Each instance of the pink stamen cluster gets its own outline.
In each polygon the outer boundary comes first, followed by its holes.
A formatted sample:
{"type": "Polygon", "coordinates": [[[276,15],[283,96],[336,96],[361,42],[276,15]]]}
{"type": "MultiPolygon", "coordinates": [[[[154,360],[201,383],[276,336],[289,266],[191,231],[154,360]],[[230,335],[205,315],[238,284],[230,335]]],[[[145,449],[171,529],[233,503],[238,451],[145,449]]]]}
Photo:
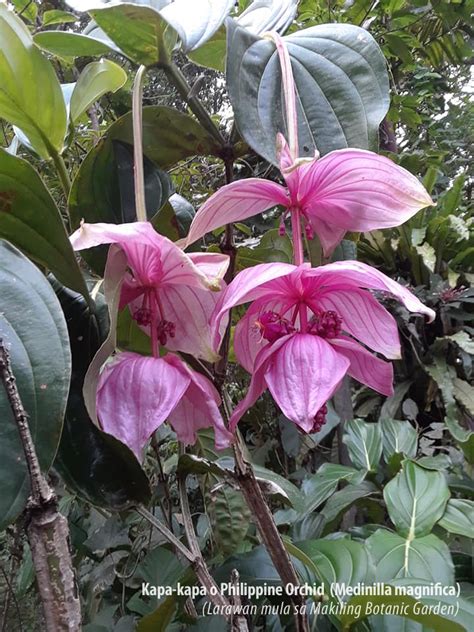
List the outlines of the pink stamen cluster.
{"type": "Polygon", "coordinates": [[[308,333],[311,333],[323,338],[332,339],[336,338],[341,332],[342,324],[342,320],[335,311],[326,311],[312,317],[308,325],[308,333]]]}
{"type": "Polygon", "coordinates": [[[314,424],[311,433],[316,433],[320,431],[322,427],[326,422],[326,417],[328,410],[326,405],[323,405],[316,414],[314,418],[314,424]]]}
{"type": "MultiPolygon", "coordinates": [[[[266,311],[261,314],[259,318],[255,323],[262,335],[262,337],[272,343],[284,336],[295,332],[294,324],[278,313],[273,311],[266,311]]],[[[306,333],[316,335],[322,338],[333,339],[340,335],[342,327],[342,320],[335,311],[321,311],[313,316],[307,325],[306,333]]]]}
{"type": "Polygon", "coordinates": [[[176,326],[173,322],[160,318],[161,311],[159,301],[155,291],[152,289],[147,289],[144,293],[141,306],[134,311],[132,316],[139,326],[150,328],[150,334],[154,334],[151,330],[153,327],[156,334],[156,339],[161,345],[166,346],[168,338],[175,338],[176,326]]]}
{"type": "Polygon", "coordinates": [[[157,338],[161,345],[165,346],[169,335],[170,339],[175,337],[176,327],[174,323],[170,321],[164,320],[160,320],[157,325],[157,338]]]}
{"type": "Polygon", "coordinates": [[[272,311],[268,311],[262,313],[256,323],[264,339],[265,339],[272,343],[284,336],[294,332],[296,330],[289,321],[281,316],[277,313],[272,311]]]}

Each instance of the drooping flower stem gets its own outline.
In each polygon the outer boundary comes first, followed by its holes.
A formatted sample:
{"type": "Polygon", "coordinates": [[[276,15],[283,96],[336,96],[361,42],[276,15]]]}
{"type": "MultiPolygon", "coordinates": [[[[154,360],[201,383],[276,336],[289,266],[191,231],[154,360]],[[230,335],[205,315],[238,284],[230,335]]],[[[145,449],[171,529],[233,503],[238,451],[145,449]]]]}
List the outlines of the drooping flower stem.
{"type": "Polygon", "coordinates": [[[294,256],[294,265],[301,265],[304,261],[303,241],[301,221],[301,216],[299,210],[296,209],[291,211],[292,236],[294,256]]]}
{"type": "Polygon", "coordinates": [[[279,58],[282,75],[282,82],[285,104],[288,139],[289,146],[293,159],[297,159],[299,155],[298,140],[298,128],[295,84],[292,69],[291,61],[286,44],[280,35],[274,31],[270,31],[263,36],[272,40],[275,44],[279,58]]]}
{"type": "Polygon", "coordinates": [[[147,217],[146,212],[146,208],[144,178],[143,153],[142,107],[143,88],[143,84],[146,71],[146,67],[141,65],[136,74],[133,87],[132,102],[133,135],[134,143],[134,182],[135,194],[136,216],[138,221],[146,221],[147,217]]]}

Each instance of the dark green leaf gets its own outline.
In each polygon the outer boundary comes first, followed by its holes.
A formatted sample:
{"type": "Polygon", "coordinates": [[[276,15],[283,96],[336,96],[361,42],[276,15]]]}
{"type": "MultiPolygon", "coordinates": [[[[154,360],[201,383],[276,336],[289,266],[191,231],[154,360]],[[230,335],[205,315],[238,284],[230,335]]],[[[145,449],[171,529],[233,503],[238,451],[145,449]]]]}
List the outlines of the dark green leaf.
{"type": "Polygon", "coordinates": [[[433,526],[443,515],[450,494],[444,474],[423,468],[410,461],[404,461],[402,471],[384,487],[384,497],[390,518],[400,534],[410,539],[429,534],[433,526]]]}
{"type": "MultiPolygon", "coordinates": [[[[54,458],[60,438],[69,387],[71,359],[67,329],[59,303],[47,280],[35,266],[15,248],[5,241],[0,241],[0,279],[1,295],[0,336],[9,348],[13,370],[24,407],[29,417],[29,425],[36,451],[43,471],[48,470],[54,458]]],[[[29,479],[22,445],[3,386],[0,390],[0,475],[2,491],[0,499],[0,529],[14,520],[23,509],[29,492],[29,479]]]]}
{"type": "Polygon", "coordinates": [[[54,285],[66,317],[71,343],[73,366],[73,376],[63,432],[56,459],[55,465],[68,486],[86,500],[99,507],[118,510],[140,503],[147,503],[150,495],[148,480],[133,454],[127,447],[113,437],[103,432],[92,423],[85,407],[82,392],[84,376],[95,353],[106,336],[108,326],[105,306],[102,302],[93,315],[82,297],[54,283],[54,285]]]}
{"type": "Polygon", "coordinates": [[[408,421],[399,421],[392,419],[383,419],[380,421],[383,443],[383,453],[386,463],[395,454],[402,454],[408,457],[412,457],[416,456],[417,449],[418,437],[416,430],[408,421]]]}
{"type": "Polygon", "coordinates": [[[63,283],[87,297],[88,293],[82,274],[76,260],[58,209],[52,197],[38,174],[29,163],[0,149],[0,237],[7,239],[40,265],[50,269],[63,283]]]}
{"type": "MultiPolygon", "coordinates": [[[[346,147],[375,148],[378,128],[389,107],[388,80],[383,56],[375,41],[365,29],[345,24],[330,24],[317,26],[294,33],[284,38],[291,58],[298,99],[299,143],[300,156],[313,156],[316,149],[322,154],[346,147]]],[[[272,162],[276,162],[276,134],[287,130],[284,118],[284,99],[281,87],[281,70],[274,44],[267,39],[259,38],[232,21],[228,23],[227,82],[238,128],[244,139],[256,152],[272,162]]]]}
{"type": "Polygon", "coordinates": [[[451,533],[462,535],[474,539],[474,503],[472,500],[460,499],[450,499],[446,505],[446,509],[438,524],[451,533]]]}
{"type": "Polygon", "coordinates": [[[436,582],[438,581],[445,585],[451,585],[454,580],[453,564],[449,550],[445,543],[432,534],[423,537],[411,539],[405,539],[399,535],[383,529],[379,529],[365,541],[376,565],[377,571],[377,581],[385,582],[400,578],[414,578],[436,582]]]}
{"type": "MultiPolygon", "coordinates": [[[[98,222],[117,223],[130,222],[136,220],[133,167],[133,148],[127,144],[107,137],[99,142],[88,154],[82,164],[74,180],[69,198],[69,210],[73,228],[78,228],[82,220],[92,223],[98,222]]],[[[165,202],[170,191],[170,178],[145,156],[144,160],[145,190],[145,197],[148,215],[151,218],[165,202]]],[[[100,247],[83,253],[84,257],[96,273],[103,274],[107,249],[100,247]]]]}
{"type": "Polygon", "coordinates": [[[343,442],[348,446],[349,455],[354,466],[363,469],[370,471],[376,471],[379,463],[382,452],[382,439],[379,424],[370,424],[358,419],[349,421],[346,425],[346,433],[343,437],[343,442]]]}

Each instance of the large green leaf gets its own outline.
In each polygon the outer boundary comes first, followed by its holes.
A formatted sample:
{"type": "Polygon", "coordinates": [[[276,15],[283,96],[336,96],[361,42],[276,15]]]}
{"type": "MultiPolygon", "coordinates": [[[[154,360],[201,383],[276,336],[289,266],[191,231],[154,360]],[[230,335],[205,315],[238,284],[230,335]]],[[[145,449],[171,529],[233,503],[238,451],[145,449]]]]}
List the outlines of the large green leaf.
{"type": "MultiPolygon", "coordinates": [[[[220,156],[221,148],[193,117],[189,115],[165,106],[152,106],[143,108],[143,151],[146,156],[165,169],[188,157],[196,155],[209,155],[220,156]]],[[[108,130],[107,137],[113,139],[133,144],[132,114],[128,113],[116,121],[108,130]]]]}
{"type": "Polygon", "coordinates": [[[0,117],[17,126],[27,137],[31,145],[42,158],[48,158],[52,153],[61,151],[67,129],[66,109],[59,82],[52,66],[35,45],[29,31],[23,23],[4,3],[0,3],[0,117]]]}
{"type": "Polygon", "coordinates": [[[383,454],[387,463],[391,457],[396,454],[402,454],[408,457],[412,457],[416,456],[417,449],[418,437],[416,430],[408,421],[399,421],[392,419],[384,419],[380,420],[383,443],[383,454]]]}
{"type": "Polygon", "coordinates": [[[127,80],[127,74],[122,68],[110,60],[103,59],[97,62],[92,62],[83,69],[77,81],[71,97],[70,108],[70,118],[73,123],[97,100],[102,96],[108,92],[114,92],[121,88],[127,80]]]}
{"type": "MultiPolygon", "coordinates": [[[[84,160],[73,182],[69,198],[69,211],[73,228],[78,228],[83,219],[88,223],[103,222],[116,224],[135,221],[136,217],[135,206],[133,165],[133,148],[127,144],[107,137],[94,146],[84,160]]],[[[145,157],[144,162],[145,190],[145,199],[149,218],[153,217],[167,199],[170,192],[170,183],[167,174],[159,169],[152,161],[145,157]]],[[[83,253],[83,256],[96,273],[102,274],[105,266],[107,247],[99,247],[83,253]]]]}
{"type": "Polygon", "coordinates": [[[365,422],[357,419],[348,422],[345,427],[346,431],[343,437],[343,441],[347,446],[350,458],[355,467],[371,471],[377,471],[382,451],[382,439],[379,425],[365,422]]]}
{"type": "Polygon", "coordinates": [[[375,569],[372,561],[364,545],[358,542],[346,538],[334,540],[309,540],[296,544],[314,563],[324,581],[325,586],[338,585],[342,586],[344,584],[348,586],[355,585],[359,583],[369,584],[375,580],[375,569]]]}
{"type": "Polygon", "coordinates": [[[148,480],[132,452],[124,445],[113,437],[103,432],[92,423],[87,412],[82,395],[83,380],[92,358],[107,334],[108,320],[103,302],[97,304],[94,313],[81,296],[53,282],[54,287],[66,318],[72,350],[72,379],[63,431],[55,462],[55,466],[70,489],[89,502],[100,507],[115,510],[120,510],[135,504],[148,502],[150,494],[148,480]]]}
{"type": "Polygon", "coordinates": [[[389,515],[398,532],[410,540],[415,537],[424,536],[430,533],[434,525],[444,513],[450,494],[444,473],[426,469],[410,461],[404,461],[402,471],[384,487],[384,497],[389,515]]]}
{"type": "MultiPolygon", "coordinates": [[[[0,241],[0,281],[1,293],[0,336],[8,346],[11,356],[12,366],[24,407],[29,417],[29,426],[42,469],[46,472],[54,459],[60,437],[68,393],[71,367],[71,358],[66,324],[57,299],[49,284],[37,267],[8,242],[0,241]]],[[[2,492],[0,498],[0,529],[14,520],[23,509],[29,493],[29,479],[22,446],[3,385],[0,389],[0,477],[2,492]]]]}
{"type": "MultiPolygon", "coordinates": [[[[389,107],[389,86],[384,57],[372,36],[364,29],[346,24],[327,24],[299,31],[284,38],[291,59],[297,94],[300,156],[313,156],[316,148],[321,154],[346,147],[376,148],[378,127],[389,107]]],[[[227,82],[238,128],[244,139],[256,152],[272,162],[276,162],[276,134],[286,131],[284,98],[281,87],[281,70],[274,44],[267,39],[261,38],[228,20],[227,82]]]]}
{"type": "Polygon", "coordinates": [[[93,56],[106,54],[115,51],[106,42],[83,34],[60,31],[44,31],[34,35],[33,40],[39,47],[55,56],[63,58],[93,56]]]}
{"type": "Polygon", "coordinates": [[[302,490],[304,497],[304,509],[302,513],[305,515],[317,509],[324,501],[330,497],[337,488],[340,481],[348,481],[356,483],[360,483],[364,474],[357,470],[343,465],[328,463],[324,463],[315,474],[303,481],[302,490]]]}
{"type": "Polygon", "coordinates": [[[39,264],[49,269],[65,284],[87,297],[87,288],[76,260],[58,209],[52,197],[35,169],[26,161],[0,149],[0,237],[8,240],[39,264]]]}
{"type": "Polygon", "coordinates": [[[438,524],[451,533],[462,535],[474,539],[474,501],[465,499],[450,499],[446,505],[446,509],[438,524]]]}
{"type": "MultiPolygon", "coordinates": [[[[167,61],[177,38],[176,32],[161,16],[152,6],[145,6],[137,4],[128,4],[124,3],[115,5],[104,5],[99,8],[92,8],[89,12],[99,26],[121,50],[125,55],[135,62],[148,66],[167,61]]],[[[157,8],[161,8],[160,4],[166,3],[155,2],[157,8]]]]}
{"type": "Polygon", "coordinates": [[[377,581],[385,582],[401,578],[413,578],[441,583],[445,585],[451,585],[454,581],[454,568],[450,553],[447,545],[433,534],[410,540],[404,538],[397,534],[383,529],[379,529],[365,541],[376,565],[377,571],[377,581]]]}
{"type": "Polygon", "coordinates": [[[339,514],[360,499],[368,497],[378,493],[378,487],[369,481],[363,481],[358,484],[349,484],[341,490],[336,492],[330,496],[321,513],[326,522],[330,522],[335,519],[336,519],[339,514]]]}

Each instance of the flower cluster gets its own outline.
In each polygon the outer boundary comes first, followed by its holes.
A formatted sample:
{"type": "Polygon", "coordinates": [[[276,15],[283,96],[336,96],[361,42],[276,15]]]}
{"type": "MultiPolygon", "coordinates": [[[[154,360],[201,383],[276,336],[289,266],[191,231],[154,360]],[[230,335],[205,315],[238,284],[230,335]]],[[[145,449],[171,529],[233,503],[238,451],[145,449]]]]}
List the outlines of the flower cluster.
{"type": "Polygon", "coordinates": [[[76,251],[102,244],[115,244],[125,252],[128,266],[122,280],[119,309],[127,307],[138,326],[150,336],[151,357],[129,352],[119,352],[104,366],[97,385],[97,418],[104,429],[125,442],[140,459],[145,445],[156,428],[167,419],[183,443],[194,443],[198,429],[213,425],[218,449],[230,445],[238,421],[267,388],[285,415],[306,432],[317,432],[325,422],[327,404],[346,374],[386,396],[392,394],[393,371],[390,360],[401,356],[396,321],[374,296],[376,290],[402,302],[408,310],[434,318],[434,313],[404,287],[374,269],[357,261],[336,262],[315,268],[304,262],[302,234],[311,239],[317,234],[327,257],[348,231],[364,231],[398,225],[432,202],[422,185],[408,172],[376,153],[355,149],[336,150],[320,159],[294,159],[283,136],[278,137],[280,167],[286,186],[255,178],[234,182],[216,191],[195,215],[187,239],[179,246],[157,233],[148,221],[121,225],[85,224],[70,238],[76,251]],[[183,248],[224,224],[242,220],[275,206],[283,207],[279,232],[286,231],[285,219],[290,218],[296,265],[280,263],[262,264],[240,272],[226,289],[221,283],[229,262],[226,255],[206,253],[185,253],[183,248]],[[246,397],[236,405],[227,429],[219,411],[220,397],[211,381],[188,366],[178,352],[210,362],[216,361],[232,308],[246,303],[250,306],[235,328],[234,347],[237,360],[252,376],[246,397]]]}

